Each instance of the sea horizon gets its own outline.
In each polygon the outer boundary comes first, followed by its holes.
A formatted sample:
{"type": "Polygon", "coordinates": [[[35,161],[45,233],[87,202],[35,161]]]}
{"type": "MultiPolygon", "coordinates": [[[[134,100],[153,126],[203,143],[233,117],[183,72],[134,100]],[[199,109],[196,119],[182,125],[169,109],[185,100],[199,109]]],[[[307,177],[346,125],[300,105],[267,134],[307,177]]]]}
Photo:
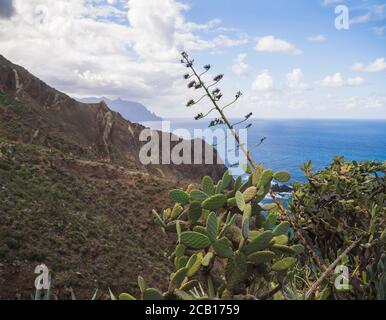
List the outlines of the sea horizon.
{"type": "MultiPolygon", "coordinates": [[[[304,182],[305,178],[299,167],[310,159],[316,171],[329,165],[335,156],[343,156],[348,160],[363,160],[386,161],[386,119],[255,119],[251,119],[248,123],[253,124],[248,133],[248,145],[250,149],[264,138],[267,138],[262,144],[251,152],[253,159],[267,168],[271,168],[276,171],[281,170],[290,171],[292,178],[290,182],[304,182]]],[[[163,120],[170,121],[170,131],[172,132],[178,129],[187,129],[191,135],[194,129],[204,129],[208,127],[208,119],[197,121],[190,119],[174,118],[163,120]]],[[[153,129],[161,130],[162,121],[144,122],[142,124],[153,129]]]]}

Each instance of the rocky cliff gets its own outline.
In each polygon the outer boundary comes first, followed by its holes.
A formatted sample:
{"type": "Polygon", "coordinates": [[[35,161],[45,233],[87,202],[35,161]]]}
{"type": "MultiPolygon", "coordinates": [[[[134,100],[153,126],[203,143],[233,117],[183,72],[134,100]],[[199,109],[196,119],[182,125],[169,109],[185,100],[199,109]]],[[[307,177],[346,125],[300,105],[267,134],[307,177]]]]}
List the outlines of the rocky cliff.
{"type": "Polygon", "coordinates": [[[64,152],[92,160],[102,160],[135,170],[145,171],[157,175],[180,179],[186,178],[191,179],[210,174],[213,178],[220,178],[225,168],[221,165],[157,165],[143,166],[139,159],[139,152],[144,143],[139,142],[139,136],[144,127],[126,120],[118,113],[109,109],[105,102],[91,104],[79,102],[47,85],[23,68],[11,63],[0,55],[0,90],[3,102],[15,100],[18,104],[17,108],[0,109],[0,130],[5,138],[56,148],[64,152]]]}
{"type": "Polygon", "coordinates": [[[160,211],[170,205],[169,190],[178,187],[183,187],[207,174],[217,179],[225,169],[222,165],[141,165],[138,154],[143,144],[139,140],[139,134],[145,127],[127,121],[102,102],[95,104],[81,103],[52,88],[25,70],[0,56],[0,299],[29,299],[34,293],[34,267],[44,262],[50,269],[53,276],[53,293],[61,299],[71,298],[71,287],[79,298],[89,300],[98,287],[98,298],[108,298],[108,287],[115,293],[126,291],[137,293],[136,279],[139,274],[144,275],[148,283],[161,287],[166,285],[170,264],[168,258],[173,240],[168,238],[153,221],[152,208],[160,211]]]}

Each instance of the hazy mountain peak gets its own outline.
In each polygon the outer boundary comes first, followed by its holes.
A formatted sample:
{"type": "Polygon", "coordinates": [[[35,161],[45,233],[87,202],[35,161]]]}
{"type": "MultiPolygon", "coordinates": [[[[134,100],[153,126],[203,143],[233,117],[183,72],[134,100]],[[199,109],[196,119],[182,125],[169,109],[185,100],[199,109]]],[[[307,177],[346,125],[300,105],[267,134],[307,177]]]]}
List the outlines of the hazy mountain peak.
{"type": "Polygon", "coordinates": [[[132,122],[154,121],[158,121],[163,120],[153,113],[148,110],[143,104],[136,102],[123,99],[119,97],[115,99],[110,99],[106,97],[102,96],[103,97],[89,97],[78,99],[77,100],[84,103],[98,103],[101,101],[105,101],[108,106],[114,111],[119,112],[123,118],[132,122]]]}

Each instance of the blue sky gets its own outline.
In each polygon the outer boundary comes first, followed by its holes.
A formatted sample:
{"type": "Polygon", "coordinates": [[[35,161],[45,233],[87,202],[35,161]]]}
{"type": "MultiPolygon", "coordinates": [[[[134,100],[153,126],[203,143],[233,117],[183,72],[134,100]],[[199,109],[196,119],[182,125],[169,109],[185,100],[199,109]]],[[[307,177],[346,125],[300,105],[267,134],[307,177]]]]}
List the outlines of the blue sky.
{"type": "Polygon", "coordinates": [[[213,65],[212,75],[217,72],[226,74],[222,87],[227,99],[240,89],[245,93],[237,109],[231,111],[230,116],[239,116],[252,110],[256,117],[273,118],[386,118],[386,1],[366,0],[259,0],[179,0],[58,0],[54,2],[47,0],[1,0],[0,5],[0,54],[24,66],[56,88],[76,97],[97,96],[120,97],[144,103],[148,108],[164,117],[190,117],[206,108],[185,109],[185,101],[192,97],[180,75],[185,72],[178,63],[178,52],[188,50],[195,58],[198,66],[209,63],[213,65]],[[351,23],[348,30],[336,30],[335,25],[335,8],[339,5],[346,5],[351,23]],[[7,4],[7,14],[1,14],[1,7],[7,4]],[[15,9],[9,14],[9,5],[15,9]]]}

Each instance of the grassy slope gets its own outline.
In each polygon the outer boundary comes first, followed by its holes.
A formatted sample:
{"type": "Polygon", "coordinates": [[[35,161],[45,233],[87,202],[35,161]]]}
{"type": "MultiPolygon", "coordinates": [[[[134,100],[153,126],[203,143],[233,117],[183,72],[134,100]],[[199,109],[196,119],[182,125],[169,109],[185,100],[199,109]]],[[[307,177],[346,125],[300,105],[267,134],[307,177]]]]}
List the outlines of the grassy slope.
{"type": "Polygon", "coordinates": [[[105,164],[71,159],[58,151],[51,152],[41,147],[0,140],[0,299],[17,297],[28,298],[33,291],[34,269],[37,264],[44,263],[53,271],[55,292],[63,299],[69,296],[68,288],[73,287],[79,298],[89,298],[97,287],[105,291],[109,285],[113,291],[137,291],[136,280],[138,274],[142,274],[150,284],[165,284],[169,264],[166,254],[170,242],[153,222],[150,212],[152,208],[163,208],[169,204],[168,191],[174,187],[174,182],[157,178],[157,181],[144,174],[130,172],[105,164]],[[54,164],[51,168],[50,158],[54,164]]]}

